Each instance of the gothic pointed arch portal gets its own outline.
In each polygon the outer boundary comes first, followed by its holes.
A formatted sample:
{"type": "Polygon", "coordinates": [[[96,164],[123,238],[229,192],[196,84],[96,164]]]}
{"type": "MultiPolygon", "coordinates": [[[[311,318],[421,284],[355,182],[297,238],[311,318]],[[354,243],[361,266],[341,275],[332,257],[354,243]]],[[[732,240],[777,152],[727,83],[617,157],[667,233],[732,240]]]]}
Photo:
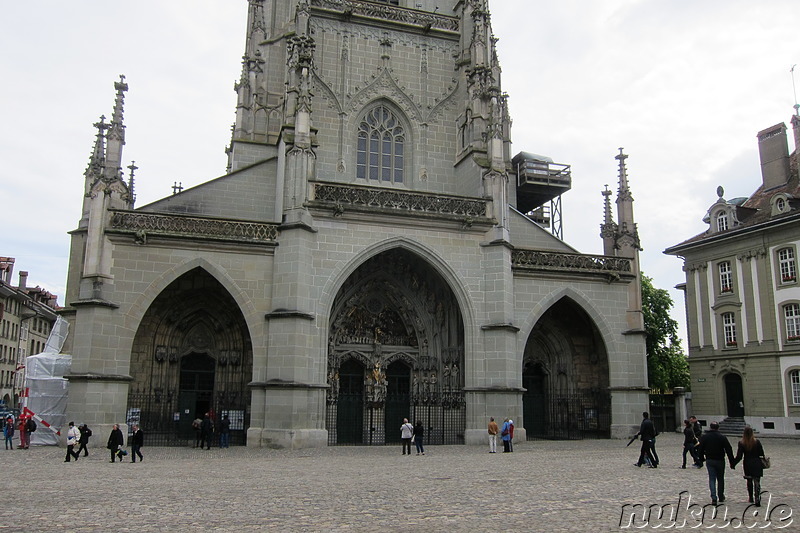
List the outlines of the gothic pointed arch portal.
{"type": "Polygon", "coordinates": [[[249,423],[249,392],[247,385],[252,379],[252,345],[243,314],[233,298],[217,280],[202,268],[196,268],[177,278],[154,299],[139,325],[133,344],[130,373],[133,379],[128,397],[127,424],[139,423],[148,434],[148,442],[154,445],[185,445],[194,439],[193,420],[209,413],[218,429],[224,416],[229,416],[231,444],[244,444],[245,430],[249,423]]]}
{"type": "Polygon", "coordinates": [[[523,394],[523,418],[528,438],[578,439],[589,436],[606,437],[610,436],[611,414],[608,355],[597,327],[585,311],[575,302],[568,298],[562,298],[549,309],[536,324],[527,341],[523,361],[522,385],[526,390],[523,394]]]}
{"type": "Polygon", "coordinates": [[[328,365],[327,428],[330,444],[358,444],[375,445],[398,441],[403,418],[424,423],[426,442],[433,444],[463,444],[466,421],[466,407],[464,397],[464,328],[462,315],[454,294],[442,276],[420,257],[397,247],[379,254],[363,263],[341,287],[333,303],[329,332],[328,365]]]}

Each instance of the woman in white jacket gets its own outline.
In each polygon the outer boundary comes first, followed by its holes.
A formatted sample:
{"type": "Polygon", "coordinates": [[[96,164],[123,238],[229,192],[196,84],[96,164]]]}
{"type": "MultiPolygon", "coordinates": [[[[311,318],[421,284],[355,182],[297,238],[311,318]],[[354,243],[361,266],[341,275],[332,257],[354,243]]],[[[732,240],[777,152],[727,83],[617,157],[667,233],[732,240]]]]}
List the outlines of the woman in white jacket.
{"type": "Polygon", "coordinates": [[[69,424],[69,428],[67,432],[67,451],[65,459],[65,462],[70,462],[70,458],[73,457],[77,461],[79,457],[79,453],[74,450],[74,446],[78,444],[80,439],[80,433],[79,428],[75,427],[74,422],[70,421],[69,424]]]}

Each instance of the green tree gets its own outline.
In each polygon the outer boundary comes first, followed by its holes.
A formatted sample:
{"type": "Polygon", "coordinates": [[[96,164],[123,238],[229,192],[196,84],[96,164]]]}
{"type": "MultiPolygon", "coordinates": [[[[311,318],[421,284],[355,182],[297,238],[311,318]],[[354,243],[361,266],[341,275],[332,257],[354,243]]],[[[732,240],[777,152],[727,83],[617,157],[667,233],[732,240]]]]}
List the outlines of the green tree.
{"type": "Polygon", "coordinates": [[[678,335],[678,323],[671,317],[670,312],[674,304],[667,290],[655,288],[652,283],[652,279],[642,274],[642,304],[644,323],[646,334],[646,347],[649,385],[651,389],[670,390],[675,387],[689,387],[690,383],[688,361],[681,347],[678,335]]]}

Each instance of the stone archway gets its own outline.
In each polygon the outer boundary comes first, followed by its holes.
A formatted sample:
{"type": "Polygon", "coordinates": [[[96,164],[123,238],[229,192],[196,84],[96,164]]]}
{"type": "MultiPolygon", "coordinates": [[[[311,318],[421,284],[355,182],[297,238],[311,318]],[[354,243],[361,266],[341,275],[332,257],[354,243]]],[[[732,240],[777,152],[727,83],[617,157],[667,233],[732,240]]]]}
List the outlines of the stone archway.
{"type": "MultiPolygon", "coordinates": [[[[328,405],[327,426],[330,444],[382,444],[396,440],[403,417],[418,419],[426,426],[426,440],[431,443],[463,443],[466,417],[463,389],[464,347],[464,330],[463,319],[453,291],[439,274],[419,256],[397,247],[381,253],[364,262],[340,288],[333,303],[328,339],[328,405]],[[356,412],[348,402],[352,401],[352,392],[345,397],[342,369],[352,360],[357,360],[364,369],[360,419],[350,421],[361,425],[360,442],[343,442],[344,429],[341,411],[346,403],[348,411],[356,412]]],[[[352,376],[348,373],[348,388],[353,391],[352,376]]]]}
{"type": "Polygon", "coordinates": [[[597,327],[585,311],[570,298],[564,297],[551,306],[542,316],[533,329],[527,341],[523,358],[522,383],[526,390],[523,394],[523,420],[528,438],[554,438],[573,439],[588,436],[609,436],[611,423],[608,356],[597,327]]]}
{"type": "Polygon", "coordinates": [[[138,422],[147,432],[149,442],[154,445],[182,445],[192,438],[191,421],[209,412],[217,425],[227,414],[231,429],[230,444],[244,444],[245,430],[249,423],[250,397],[247,385],[252,379],[252,345],[243,314],[230,294],[213,276],[201,268],[196,268],[179,277],[165,288],[154,300],[142,318],[134,338],[130,372],[132,379],[128,400],[127,423],[138,422]]]}

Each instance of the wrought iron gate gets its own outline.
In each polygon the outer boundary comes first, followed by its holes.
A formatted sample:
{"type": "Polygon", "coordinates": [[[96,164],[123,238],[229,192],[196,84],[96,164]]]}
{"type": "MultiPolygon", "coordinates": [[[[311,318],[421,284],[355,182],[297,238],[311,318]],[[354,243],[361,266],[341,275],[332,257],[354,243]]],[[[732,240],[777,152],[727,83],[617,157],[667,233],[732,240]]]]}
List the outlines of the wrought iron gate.
{"type": "MultiPolygon", "coordinates": [[[[146,446],[182,446],[191,445],[196,437],[191,423],[197,415],[193,409],[187,409],[182,403],[186,403],[186,398],[179,398],[178,393],[154,393],[150,394],[131,392],[128,397],[128,406],[126,420],[129,430],[134,423],[138,424],[144,432],[146,446]]],[[[189,400],[194,404],[201,403],[208,405],[216,431],[213,440],[213,445],[218,445],[219,439],[218,430],[223,419],[227,414],[230,424],[229,445],[246,445],[246,432],[250,422],[249,397],[240,393],[198,393],[189,400]]]]}
{"type": "Polygon", "coordinates": [[[606,438],[610,436],[611,416],[611,405],[610,394],[606,392],[587,392],[558,395],[538,394],[523,394],[523,415],[528,440],[544,439],[573,440],[588,438],[606,438]]]}
{"type": "Polygon", "coordinates": [[[425,429],[424,444],[439,445],[465,444],[464,434],[466,425],[466,404],[463,392],[446,392],[436,394],[430,393],[423,397],[415,395],[393,396],[390,401],[379,403],[368,403],[364,394],[340,394],[334,399],[329,399],[327,414],[328,445],[381,445],[399,442],[402,418],[407,417],[412,424],[421,421],[425,429]]]}

